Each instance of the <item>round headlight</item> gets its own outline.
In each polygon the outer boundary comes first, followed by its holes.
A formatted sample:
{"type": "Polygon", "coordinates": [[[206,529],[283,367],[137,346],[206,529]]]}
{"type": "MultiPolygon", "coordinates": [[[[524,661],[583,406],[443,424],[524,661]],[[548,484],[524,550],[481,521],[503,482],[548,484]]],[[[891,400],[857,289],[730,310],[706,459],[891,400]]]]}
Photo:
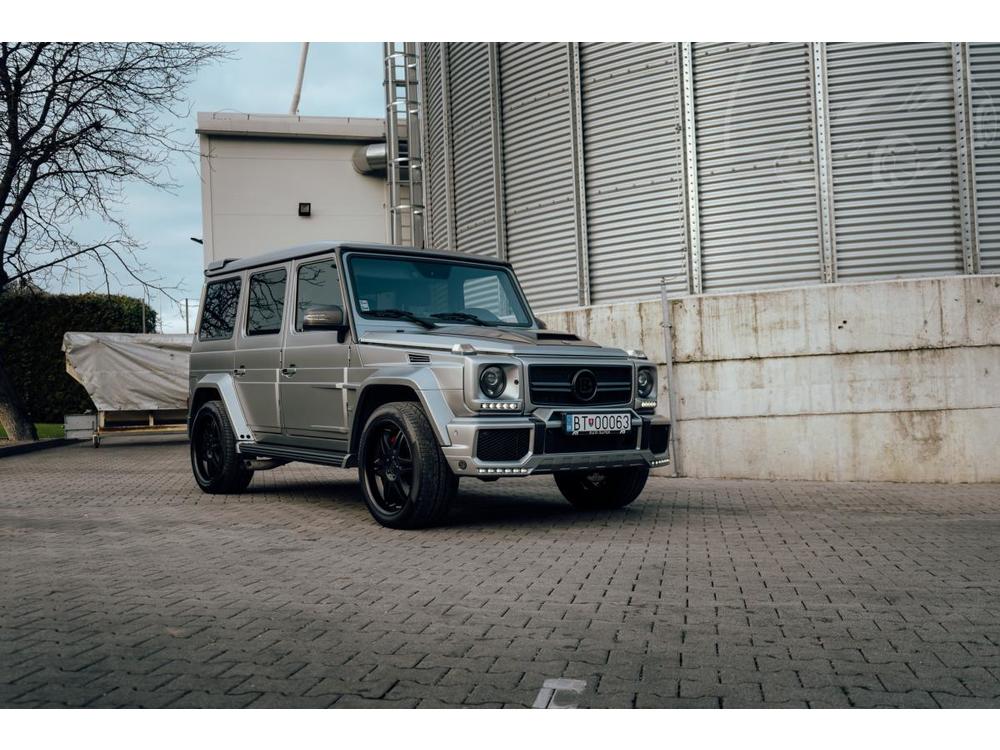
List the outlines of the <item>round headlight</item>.
{"type": "Polygon", "coordinates": [[[637,376],[637,387],[638,393],[641,398],[648,398],[652,393],[655,387],[655,378],[652,370],[648,369],[639,369],[637,376]]]}
{"type": "Polygon", "coordinates": [[[495,399],[500,397],[506,389],[506,377],[502,367],[496,365],[492,365],[483,369],[480,375],[479,381],[481,390],[488,398],[495,399]]]}

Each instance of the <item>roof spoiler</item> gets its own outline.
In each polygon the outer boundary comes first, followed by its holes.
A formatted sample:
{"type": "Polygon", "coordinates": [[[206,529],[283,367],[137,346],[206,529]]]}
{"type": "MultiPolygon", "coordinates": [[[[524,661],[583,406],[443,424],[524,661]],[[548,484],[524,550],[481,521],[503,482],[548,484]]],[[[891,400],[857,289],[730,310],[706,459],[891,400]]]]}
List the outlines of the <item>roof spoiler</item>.
{"type": "Polygon", "coordinates": [[[238,260],[235,258],[226,258],[224,259],[210,262],[205,269],[205,274],[221,270],[229,263],[238,260]]]}

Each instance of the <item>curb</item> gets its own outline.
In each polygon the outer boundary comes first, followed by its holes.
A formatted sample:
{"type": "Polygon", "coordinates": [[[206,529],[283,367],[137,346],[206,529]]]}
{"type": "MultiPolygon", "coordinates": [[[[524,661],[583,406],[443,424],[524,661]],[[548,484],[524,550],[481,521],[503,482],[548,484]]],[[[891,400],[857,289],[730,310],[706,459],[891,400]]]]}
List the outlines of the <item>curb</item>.
{"type": "Polygon", "coordinates": [[[23,442],[15,445],[5,446],[0,445],[0,458],[16,455],[73,444],[80,441],[76,439],[62,438],[52,438],[29,442],[23,442]]]}

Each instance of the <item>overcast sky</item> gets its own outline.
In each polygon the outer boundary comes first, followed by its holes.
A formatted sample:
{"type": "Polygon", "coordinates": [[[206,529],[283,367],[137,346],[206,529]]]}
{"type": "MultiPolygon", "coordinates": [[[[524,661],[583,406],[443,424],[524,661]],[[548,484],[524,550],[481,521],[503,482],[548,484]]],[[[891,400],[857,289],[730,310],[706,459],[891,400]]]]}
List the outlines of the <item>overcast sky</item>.
{"type": "MultiPolygon", "coordinates": [[[[200,185],[197,164],[179,156],[172,164],[173,181],[182,186],[174,195],[139,186],[128,187],[125,214],[132,234],[149,248],[142,253],[142,259],[171,285],[182,285],[173,296],[198,298],[202,284],[203,248],[188,238],[202,236],[200,185]]],[[[192,114],[184,126],[194,139],[197,111],[229,111],[267,113],[287,113],[294,86],[300,49],[300,44],[232,44],[234,58],[203,70],[188,90],[192,114]]],[[[310,48],[300,106],[301,115],[381,117],[384,109],[381,61],[381,44],[313,43],[310,48]]],[[[184,316],[169,299],[151,299],[151,307],[162,312],[165,332],[184,332],[184,316]]],[[[69,276],[62,291],[74,293],[96,287],[103,290],[103,278],[81,279],[69,276]]],[[[139,287],[112,289],[139,296],[139,287]]]]}

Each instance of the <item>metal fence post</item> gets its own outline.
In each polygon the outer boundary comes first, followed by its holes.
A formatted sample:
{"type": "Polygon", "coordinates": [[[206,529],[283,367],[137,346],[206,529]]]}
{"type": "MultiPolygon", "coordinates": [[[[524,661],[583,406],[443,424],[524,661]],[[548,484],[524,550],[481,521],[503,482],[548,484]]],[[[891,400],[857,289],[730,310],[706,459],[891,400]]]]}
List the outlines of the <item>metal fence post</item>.
{"type": "Polygon", "coordinates": [[[671,464],[674,477],[683,476],[680,453],[678,449],[678,425],[679,421],[677,408],[676,387],[673,369],[673,353],[672,349],[673,331],[671,304],[668,296],[666,278],[661,279],[660,289],[661,308],[665,366],[670,426],[670,442],[671,464]]]}

